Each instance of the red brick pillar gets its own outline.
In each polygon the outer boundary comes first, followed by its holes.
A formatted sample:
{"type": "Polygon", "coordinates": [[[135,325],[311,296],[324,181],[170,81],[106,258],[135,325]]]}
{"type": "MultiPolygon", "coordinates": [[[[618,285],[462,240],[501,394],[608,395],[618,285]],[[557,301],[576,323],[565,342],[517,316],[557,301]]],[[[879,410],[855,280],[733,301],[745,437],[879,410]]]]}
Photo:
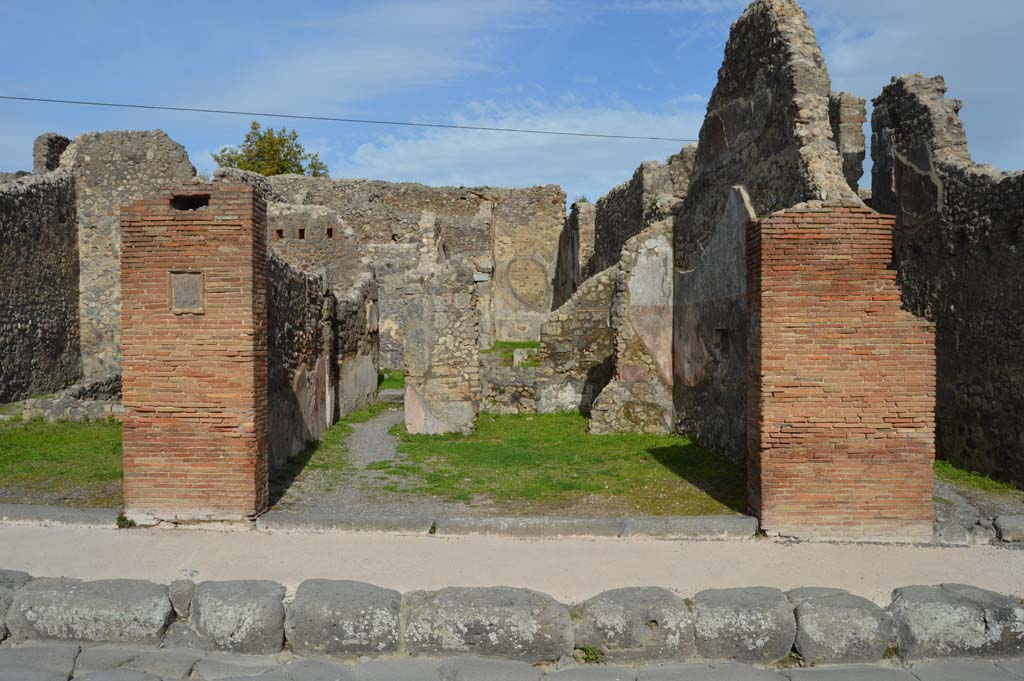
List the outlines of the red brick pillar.
{"type": "Polygon", "coordinates": [[[268,501],[267,426],[266,207],[249,185],[193,185],[127,206],[121,213],[122,239],[121,276],[123,299],[124,498],[127,512],[164,518],[206,518],[229,519],[253,516],[265,510],[268,501]]]}
{"type": "Polygon", "coordinates": [[[890,267],[894,218],[864,208],[836,207],[783,211],[751,225],[748,234],[748,295],[752,314],[751,353],[752,376],[748,412],[748,459],[750,502],[766,532],[816,538],[921,540],[932,535],[935,384],[934,326],[902,309],[894,271],[890,267]]]}

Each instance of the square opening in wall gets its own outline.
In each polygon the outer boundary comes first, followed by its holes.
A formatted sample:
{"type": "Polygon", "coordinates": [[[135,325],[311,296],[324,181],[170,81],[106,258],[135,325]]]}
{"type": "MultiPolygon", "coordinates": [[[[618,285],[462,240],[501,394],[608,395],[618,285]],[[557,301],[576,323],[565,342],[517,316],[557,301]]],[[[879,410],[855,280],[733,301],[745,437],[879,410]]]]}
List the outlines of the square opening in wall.
{"type": "Polygon", "coordinates": [[[302,240],[305,239],[305,229],[301,228],[299,229],[298,230],[298,239],[302,240]]]}
{"type": "Polygon", "coordinates": [[[334,229],[333,227],[330,227],[326,228],[326,238],[329,239],[333,239],[334,237],[334,229]]]}
{"type": "Polygon", "coordinates": [[[176,210],[183,211],[188,211],[201,209],[209,206],[210,195],[206,194],[191,194],[187,195],[177,195],[173,196],[170,202],[172,207],[176,210]]]}
{"type": "Polygon", "coordinates": [[[173,314],[204,314],[204,277],[202,272],[188,271],[190,272],[169,272],[169,281],[170,305],[173,314]]]}
{"type": "Polygon", "coordinates": [[[282,229],[276,229],[275,232],[275,240],[280,240],[284,239],[284,230],[282,229]]]}

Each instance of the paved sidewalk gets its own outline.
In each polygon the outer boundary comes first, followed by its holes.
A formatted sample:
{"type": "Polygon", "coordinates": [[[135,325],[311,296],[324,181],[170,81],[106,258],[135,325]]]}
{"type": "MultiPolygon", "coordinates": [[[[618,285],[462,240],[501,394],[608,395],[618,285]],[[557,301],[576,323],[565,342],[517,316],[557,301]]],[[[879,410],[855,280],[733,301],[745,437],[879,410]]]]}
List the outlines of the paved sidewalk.
{"type": "Polygon", "coordinates": [[[578,665],[571,661],[542,668],[518,662],[467,657],[443,659],[407,658],[368,661],[360,664],[347,664],[326,658],[299,658],[286,654],[275,656],[248,656],[175,649],[94,645],[83,647],[73,643],[39,644],[0,647],[0,681],[66,681],[70,678],[85,681],[222,681],[498,681],[722,681],[1021,681],[1024,677],[1024,660],[1006,661],[953,660],[914,664],[905,668],[894,665],[862,665],[780,670],[759,668],[733,663],[701,664],[672,664],[637,667],[606,665],[578,665]]]}
{"type": "Polygon", "coordinates": [[[805,586],[838,587],[887,605],[893,588],[914,584],[966,583],[1003,593],[1024,597],[1024,551],[998,546],[950,547],[847,544],[793,543],[767,539],[707,541],[667,541],[638,538],[592,538],[520,539],[490,536],[441,536],[348,532],[300,532],[210,529],[161,528],[125,530],[0,524],[1,568],[27,571],[36,576],[66,576],[86,579],[135,578],[167,583],[184,576],[197,580],[268,579],[292,589],[308,578],[353,579],[399,590],[436,589],[448,586],[514,586],[536,589],[565,602],[578,602],[605,590],[629,586],[662,586],[687,596],[707,588],[770,586],[785,590],[805,586]]]}

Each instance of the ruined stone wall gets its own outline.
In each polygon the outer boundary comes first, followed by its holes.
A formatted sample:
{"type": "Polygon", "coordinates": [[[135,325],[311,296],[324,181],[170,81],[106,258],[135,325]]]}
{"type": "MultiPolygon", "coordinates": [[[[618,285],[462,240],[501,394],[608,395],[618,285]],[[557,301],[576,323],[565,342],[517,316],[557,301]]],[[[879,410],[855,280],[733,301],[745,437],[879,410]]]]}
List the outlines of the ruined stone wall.
{"type": "Polygon", "coordinates": [[[336,301],[334,315],[335,320],[337,391],[337,416],[342,417],[370,404],[376,400],[380,360],[380,347],[378,293],[377,283],[372,271],[363,269],[346,291],[335,288],[336,301]]]}
{"type": "Polygon", "coordinates": [[[406,325],[406,303],[394,300],[391,291],[404,291],[415,279],[416,263],[401,246],[419,244],[422,216],[426,213],[433,215],[448,257],[463,256],[481,272],[493,272],[492,302],[488,307],[496,340],[537,340],[541,319],[571,286],[558,267],[558,247],[564,227],[565,194],[555,185],[521,189],[433,187],[418,184],[284,175],[266,178],[274,191],[288,202],[330,207],[352,228],[363,252],[378,269],[384,345],[383,366],[398,368],[402,350],[402,330],[406,325]]]}
{"type": "Polygon", "coordinates": [[[831,84],[819,46],[802,10],[794,0],[755,0],[732,27],[718,81],[702,129],[687,196],[674,221],[675,296],[674,333],[674,399],[678,430],[698,432],[703,443],[735,459],[743,456],[745,399],[740,384],[746,359],[747,314],[743,268],[736,267],[743,213],[767,214],[811,199],[836,199],[862,205],[846,181],[829,119],[831,84]],[[750,206],[739,211],[728,208],[736,186],[746,187],[750,206]],[[709,253],[713,238],[719,244],[709,253]]]}
{"type": "Polygon", "coordinates": [[[774,214],[751,225],[749,232],[749,298],[752,323],[748,477],[751,505],[766,532],[807,538],[854,538],[926,541],[932,538],[935,380],[934,325],[902,308],[901,298],[890,263],[894,219],[861,207],[828,203],[820,207],[799,207],[774,214]]]}
{"type": "Polygon", "coordinates": [[[863,163],[866,157],[866,140],[864,132],[864,124],[867,120],[866,109],[866,100],[846,92],[833,93],[830,97],[829,117],[835,142],[842,158],[844,178],[854,192],[859,192],[859,184],[863,174],[863,163]]]}
{"type": "Polygon", "coordinates": [[[539,367],[521,366],[503,366],[500,361],[500,354],[481,355],[480,380],[481,384],[480,411],[484,413],[505,414],[528,414],[537,412],[537,391],[540,372],[539,367]]]}
{"type": "Polygon", "coordinates": [[[405,321],[408,317],[411,298],[419,293],[419,281],[409,263],[416,262],[420,245],[412,243],[391,243],[387,244],[361,244],[360,251],[373,268],[379,289],[380,339],[380,363],[382,368],[393,369],[402,369],[404,365],[404,333],[405,321]]]}
{"type": "Polygon", "coordinates": [[[0,172],[0,184],[6,184],[31,175],[28,171],[16,171],[12,172],[0,172]]]}
{"type": "Polygon", "coordinates": [[[596,232],[596,206],[588,201],[584,200],[578,200],[572,204],[567,221],[567,231],[573,235],[577,244],[577,278],[573,288],[573,293],[587,279],[595,274],[594,267],[591,261],[594,260],[596,232]]]}
{"type": "MultiPolygon", "coordinates": [[[[566,291],[567,282],[556,283],[558,250],[565,224],[565,194],[558,186],[550,185],[541,188],[493,190],[491,221],[493,232],[493,315],[496,341],[535,341],[539,339],[541,323],[556,305],[556,291],[566,291]]],[[[451,244],[451,238],[442,231],[442,238],[446,244],[451,244]]],[[[563,274],[569,280],[572,274],[566,270],[563,274]]]]}
{"type": "Polygon", "coordinates": [[[589,427],[591,433],[637,432],[658,433],[671,432],[674,426],[672,395],[672,326],[666,323],[673,313],[672,223],[664,219],[626,242],[616,276],[615,291],[611,307],[611,326],[614,337],[614,378],[600,393],[593,405],[589,427]]]}
{"type": "Polygon", "coordinates": [[[55,391],[74,383],[82,374],[79,340],[78,283],[79,264],[75,214],[75,190],[73,177],[67,170],[40,176],[28,177],[0,188],[0,403],[55,391]]]}
{"type": "Polygon", "coordinates": [[[324,277],[297,270],[273,254],[269,256],[266,272],[268,339],[268,403],[269,407],[268,466],[271,475],[321,437],[334,419],[335,402],[334,349],[334,298],[324,277]]]}
{"type": "Polygon", "coordinates": [[[571,299],[549,315],[541,328],[541,346],[539,356],[542,369],[538,384],[537,408],[540,413],[581,410],[589,413],[591,406],[598,395],[611,379],[613,374],[614,338],[610,323],[610,309],[615,289],[618,266],[607,269],[583,283],[571,299]]]}
{"type": "Polygon", "coordinates": [[[692,145],[683,148],[679,153],[672,156],[663,164],[657,161],[645,161],[635,172],[632,178],[616,187],[597,201],[595,217],[593,252],[584,273],[585,278],[616,264],[626,241],[660,220],[668,218],[687,194],[690,178],[695,160],[696,148],[692,145]]]}
{"type": "Polygon", "coordinates": [[[961,102],[945,98],[946,86],[942,77],[928,78],[919,74],[895,78],[876,100],[872,122],[873,204],[880,211],[896,215],[894,255],[904,299],[909,309],[937,323],[937,449],[939,455],[959,465],[1024,485],[1024,274],[1020,254],[1024,206],[1024,172],[1006,173],[972,162],[960,116],[961,102]]]}
{"type": "Polygon", "coordinates": [[[123,300],[124,495],[127,515],[173,518],[248,518],[265,510],[268,499],[267,433],[268,429],[267,256],[265,202],[249,185],[187,184],[177,191],[158,193],[121,210],[121,231],[124,246],[120,265],[123,300]]]}
{"type": "Polygon", "coordinates": [[[162,187],[175,185],[194,176],[195,172],[183,147],[169,138],[164,132],[158,130],[87,133],[75,139],[61,157],[61,167],[70,169],[74,173],[80,268],[80,308],[82,367],[85,377],[95,377],[118,371],[120,367],[120,322],[121,298],[119,276],[121,240],[118,218],[120,208],[157,191],[162,187]]]}
{"type": "Polygon", "coordinates": [[[346,289],[365,268],[362,264],[359,246],[353,231],[345,225],[335,211],[324,207],[277,203],[268,203],[268,241],[272,253],[295,268],[308,272],[322,274],[331,288],[346,289]]]}
{"type": "Polygon", "coordinates": [[[33,146],[33,174],[43,174],[55,170],[59,167],[61,156],[72,141],[59,133],[43,133],[35,139],[33,146]]]}

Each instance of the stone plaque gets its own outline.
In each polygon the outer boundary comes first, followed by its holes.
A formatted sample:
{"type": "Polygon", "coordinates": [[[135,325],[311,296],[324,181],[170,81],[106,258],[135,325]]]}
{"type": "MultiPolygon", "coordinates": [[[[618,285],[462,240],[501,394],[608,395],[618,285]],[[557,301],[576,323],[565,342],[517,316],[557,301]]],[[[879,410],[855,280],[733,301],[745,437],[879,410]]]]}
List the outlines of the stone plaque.
{"type": "Polygon", "coordinates": [[[170,281],[171,307],[173,313],[180,314],[186,313],[199,314],[204,313],[204,280],[201,272],[170,272],[170,281]]]}

